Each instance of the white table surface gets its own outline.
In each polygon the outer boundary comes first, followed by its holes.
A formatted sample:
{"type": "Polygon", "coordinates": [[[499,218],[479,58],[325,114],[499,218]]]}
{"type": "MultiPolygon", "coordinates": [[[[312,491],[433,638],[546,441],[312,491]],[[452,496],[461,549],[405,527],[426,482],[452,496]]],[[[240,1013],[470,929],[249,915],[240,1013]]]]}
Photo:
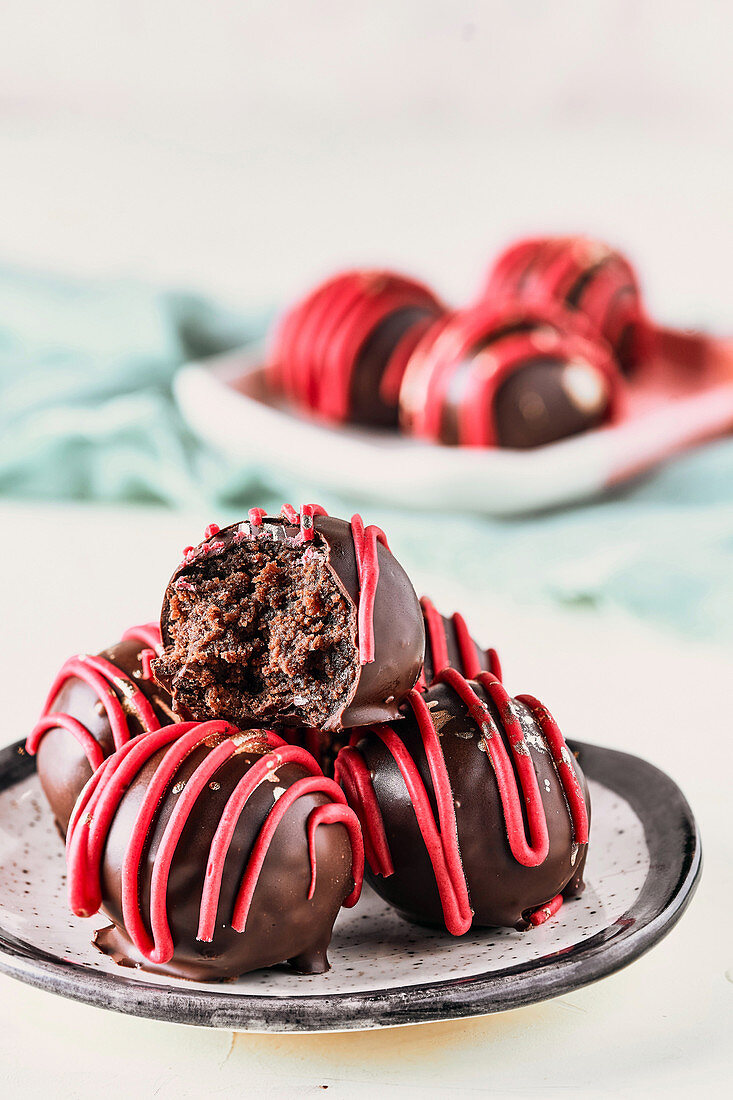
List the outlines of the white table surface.
{"type": "MultiPolygon", "coordinates": [[[[627,969],[567,997],[498,1015],[438,1024],[332,1035],[259,1035],[196,1029],[122,1016],[64,1000],[0,976],[0,1096],[115,1097],[261,1096],[412,1097],[576,1095],[675,1096],[697,1091],[719,1096],[729,1085],[733,967],[730,815],[731,721],[726,701],[732,654],[658,634],[630,620],[586,611],[521,611],[501,603],[485,578],[478,593],[413,570],[417,587],[428,589],[444,608],[461,603],[482,640],[500,645],[510,691],[531,690],[550,705],[566,735],[638,752],[669,772],[687,794],[701,825],[705,862],[703,879],[690,909],[662,944],[627,969]]],[[[110,643],[125,625],[154,617],[162,588],[181,547],[195,538],[211,516],[176,516],[156,510],[6,505],[0,506],[2,728],[0,742],[10,742],[26,734],[54,672],[69,653],[110,643]]]]}

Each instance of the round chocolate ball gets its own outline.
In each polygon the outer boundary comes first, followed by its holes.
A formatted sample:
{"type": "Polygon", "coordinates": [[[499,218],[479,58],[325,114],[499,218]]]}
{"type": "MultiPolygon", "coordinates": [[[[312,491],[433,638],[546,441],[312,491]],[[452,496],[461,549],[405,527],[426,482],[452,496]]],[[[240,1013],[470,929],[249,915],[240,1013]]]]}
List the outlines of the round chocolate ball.
{"type": "Polygon", "coordinates": [[[499,386],[495,396],[494,411],[497,427],[497,441],[501,447],[524,449],[544,445],[601,426],[608,417],[610,390],[606,378],[587,359],[539,356],[529,360],[499,386]]]}
{"type": "Polygon", "coordinates": [[[443,308],[430,290],[419,282],[387,271],[350,271],[339,275],[322,284],[285,314],[274,331],[267,363],[267,375],[272,391],[282,393],[297,407],[333,422],[346,422],[386,428],[397,426],[399,386],[407,359],[422,334],[443,308]]]}
{"type": "Polygon", "coordinates": [[[482,671],[489,671],[500,679],[502,674],[499,658],[495,648],[483,649],[471,636],[462,615],[458,611],[449,617],[442,616],[428,597],[421,597],[420,603],[424,618],[426,639],[424,664],[417,686],[418,690],[423,690],[432,685],[438,673],[447,667],[454,668],[467,678],[473,678],[482,671]]]}
{"type": "Polygon", "coordinates": [[[410,693],[401,723],[369,729],[338,754],[336,776],[363,826],[369,880],[379,895],[411,922],[445,926],[454,935],[464,934],[472,926],[527,928],[555,913],[565,897],[580,893],[588,839],[589,799],[584,778],[548,711],[529,695],[511,699],[497,679],[487,672],[470,681],[448,668],[425,694],[410,693]]]}
{"type": "Polygon", "coordinates": [[[253,508],[248,520],[220,530],[214,526],[199,547],[188,548],[165,593],[161,621],[164,652],[153,664],[154,675],[171,693],[176,714],[197,720],[222,718],[241,726],[310,726],[326,731],[390,720],[399,716],[399,704],[418,679],[423,660],[425,640],[421,607],[408,577],[391,553],[383,533],[373,525],[365,528],[358,514],[348,521],[327,516],[321,508],[305,505],[299,514],[287,505],[280,516],[270,517],[253,508]]]}
{"type": "Polygon", "coordinates": [[[83,787],[97,767],[115,750],[137,735],[153,731],[175,720],[169,694],[153,679],[149,662],[160,649],[159,625],[154,623],[128,629],[119,642],[96,655],[79,654],[66,661],[51,687],[40,719],[27,739],[26,750],[37,757],[37,768],[42,788],[50,805],[61,833],[65,834],[72,808],[83,787]]]}
{"type": "Polygon", "coordinates": [[[400,395],[402,424],[407,433],[450,445],[535,448],[595,428],[616,418],[624,406],[624,380],[606,343],[589,329],[587,323],[552,304],[530,306],[520,303],[502,303],[499,307],[486,304],[449,316],[427,333],[412,355],[404,376],[400,395]]]}
{"type": "Polygon", "coordinates": [[[298,972],[315,973],[328,969],[327,952],[334,921],[342,904],[353,905],[359,896],[364,852],[358,823],[335,782],[324,777],[312,756],[265,730],[239,732],[225,722],[174,724],[130,742],[111,757],[82,791],[70,821],[67,857],[70,908],[77,916],[91,916],[102,908],[114,925],[95,934],[94,943],[121,964],[206,981],[234,978],[249,971],[288,961],[298,972]]]}
{"type": "Polygon", "coordinates": [[[602,242],[580,236],[527,239],[517,242],[502,253],[490,271],[483,295],[486,300],[493,302],[501,298],[520,299],[527,302],[554,301],[585,316],[599,335],[610,345],[622,369],[628,373],[643,360],[650,347],[651,327],[645,314],[637,277],[633,267],[623,255],[602,242]]]}

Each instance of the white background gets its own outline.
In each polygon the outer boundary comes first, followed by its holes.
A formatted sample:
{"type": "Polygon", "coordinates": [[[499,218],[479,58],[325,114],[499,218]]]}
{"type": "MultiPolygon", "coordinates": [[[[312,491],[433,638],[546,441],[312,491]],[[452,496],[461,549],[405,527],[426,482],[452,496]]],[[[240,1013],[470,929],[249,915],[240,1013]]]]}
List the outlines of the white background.
{"type": "Polygon", "coordinates": [[[518,232],[567,229],[597,233],[626,248],[639,265],[655,311],[670,321],[731,323],[733,223],[730,198],[733,151],[732,7],[724,0],[696,3],[677,0],[494,0],[316,0],[3,0],[0,10],[0,158],[3,210],[0,220],[0,259],[84,272],[124,271],[211,289],[244,306],[280,302],[343,263],[394,264],[430,279],[451,298],[471,295],[493,251],[518,232]]]}
{"type": "MultiPolygon", "coordinates": [[[[4,0],[0,8],[0,262],[84,274],[127,274],[205,289],[245,309],[279,302],[342,263],[395,264],[424,277],[454,299],[471,295],[493,250],[519,231],[578,230],[600,234],[627,249],[641,268],[654,313],[672,323],[708,322],[732,331],[733,8],[728,2],[476,2],[425,0],[295,3],[222,0],[4,0]]],[[[571,997],[496,1017],[363,1035],[262,1037],[198,1031],[109,1015],[0,979],[0,1079],[4,1096],[326,1096],[578,1095],[718,1095],[728,1083],[731,991],[730,706],[720,688],[730,680],[730,652],[688,645],[591,612],[528,616],[458,583],[449,593],[445,578],[416,578],[445,603],[466,608],[484,641],[501,643],[512,690],[533,690],[555,710],[567,734],[641,752],[681,782],[701,821],[707,862],[702,886],[687,916],[664,943],[629,969],[571,997]]],[[[203,518],[6,507],[0,509],[3,742],[25,735],[52,673],[69,653],[107,643],[129,621],[148,616],[173,559],[203,518]]]]}

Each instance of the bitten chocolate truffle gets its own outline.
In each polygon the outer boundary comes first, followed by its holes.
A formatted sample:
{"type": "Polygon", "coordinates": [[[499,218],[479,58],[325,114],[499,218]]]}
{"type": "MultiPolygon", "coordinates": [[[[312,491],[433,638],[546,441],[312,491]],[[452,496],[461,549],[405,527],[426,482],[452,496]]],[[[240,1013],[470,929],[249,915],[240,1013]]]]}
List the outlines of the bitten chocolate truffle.
{"type": "Polygon", "coordinates": [[[506,298],[528,302],[555,301],[568,308],[582,313],[611,347],[622,369],[627,372],[633,370],[649,351],[652,330],[645,313],[636,273],[625,257],[602,242],[579,236],[528,239],[517,242],[500,255],[489,274],[483,297],[488,301],[506,298]]]}
{"type": "Polygon", "coordinates": [[[77,916],[92,916],[102,908],[114,925],[97,933],[93,942],[120,963],[198,980],[226,979],[286,961],[297,971],[314,974],[328,969],[327,949],[340,905],[353,905],[360,896],[364,851],[359,826],[338,785],[323,776],[314,759],[302,749],[288,746],[271,731],[238,731],[223,721],[173,724],[125,744],[98,770],[82,792],[70,820],[67,853],[69,905],[77,916]]]}
{"type": "Polygon", "coordinates": [[[509,926],[521,930],[541,923],[558,910],[564,898],[580,893],[589,832],[589,799],[584,777],[547,710],[530,695],[511,699],[499,681],[488,672],[469,682],[455,670],[445,669],[427,693],[412,692],[404,708],[404,721],[352,734],[352,744],[341,751],[336,762],[336,777],[363,826],[369,880],[378,894],[412,922],[444,926],[454,935],[462,935],[472,926],[509,926]]]}
{"type": "Polygon", "coordinates": [[[26,751],[36,755],[39,778],[60,830],[64,835],[76,799],[90,776],[112,752],[139,734],[153,731],[175,720],[169,695],[152,677],[150,661],[161,648],[158,623],[129,628],[118,643],[96,655],[79,654],[66,661],[52,684],[41,717],[27,739],[26,751]]]}
{"type": "Polygon", "coordinates": [[[279,517],[268,517],[259,509],[251,510],[247,521],[220,530],[213,524],[200,546],[188,548],[165,593],[161,621],[164,653],[152,664],[154,675],[171,693],[177,715],[198,720],[222,718],[243,727],[307,725],[328,731],[397,718],[401,702],[417,680],[423,661],[425,641],[421,608],[408,577],[391,553],[383,532],[355,515],[350,522],[327,516],[320,507],[305,504],[299,514],[287,504],[279,517]]]}
{"type": "Polygon", "coordinates": [[[397,427],[399,387],[408,357],[422,334],[443,309],[433,293],[421,283],[387,271],[350,271],[337,276],[322,284],[286,313],[275,330],[267,361],[267,376],[273,392],[284,394],[294,405],[327,420],[385,427],[397,427]]]}
{"type": "Polygon", "coordinates": [[[553,304],[531,305],[504,302],[499,305],[484,304],[446,317],[430,329],[412,354],[403,378],[400,397],[402,426],[407,433],[451,445],[531,448],[563,439],[617,418],[624,403],[624,380],[606,343],[588,328],[588,323],[553,304]]]}

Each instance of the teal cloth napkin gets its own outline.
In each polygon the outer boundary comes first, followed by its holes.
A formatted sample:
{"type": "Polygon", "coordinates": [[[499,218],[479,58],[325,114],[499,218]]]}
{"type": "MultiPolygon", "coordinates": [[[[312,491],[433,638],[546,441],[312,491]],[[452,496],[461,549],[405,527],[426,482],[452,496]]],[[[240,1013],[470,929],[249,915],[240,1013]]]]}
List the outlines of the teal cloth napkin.
{"type": "MultiPolygon", "coordinates": [[[[222,461],[194,440],[180,418],[172,397],[171,380],[181,363],[232,348],[262,334],[267,318],[243,319],[191,295],[165,293],[131,281],[86,284],[10,271],[0,271],[0,494],[27,498],[156,501],[178,506],[201,506],[228,490],[228,473],[222,461]]],[[[239,492],[247,488],[247,476],[236,485],[239,492]]]]}
{"type": "MultiPolygon", "coordinates": [[[[158,502],[177,507],[208,508],[220,520],[256,503],[269,507],[313,498],[307,487],[281,481],[262,468],[235,469],[193,437],[180,418],[172,397],[171,380],[180,363],[242,345],[263,335],[268,317],[241,317],[194,296],[163,292],[130,280],[86,284],[14,271],[0,271],[0,494],[17,498],[158,502]]],[[[724,440],[683,456],[640,483],[586,506],[513,520],[403,513],[366,504],[365,514],[388,529],[410,560],[430,571],[461,572],[518,601],[543,599],[568,604],[612,604],[695,637],[730,641],[733,616],[733,440],[724,440]]],[[[328,500],[319,492],[323,504],[337,512],[359,507],[359,501],[328,500]]]]}

